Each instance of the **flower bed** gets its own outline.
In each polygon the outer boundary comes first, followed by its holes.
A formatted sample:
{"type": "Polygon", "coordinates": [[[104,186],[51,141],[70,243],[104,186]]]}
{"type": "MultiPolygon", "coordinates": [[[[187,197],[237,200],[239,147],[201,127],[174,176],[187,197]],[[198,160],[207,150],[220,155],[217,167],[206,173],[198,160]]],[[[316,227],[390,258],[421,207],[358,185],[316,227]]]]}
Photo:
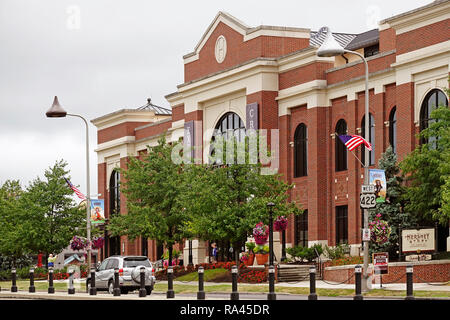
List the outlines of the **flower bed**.
{"type": "Polygon", "coordinates": [[[244,268],[240,273],[239,275],[238,282],[247,283],[262,283],[267,281],[268,279],[268,275],[266,271],[266,270],[261,271],[257,270],[253,270],[248,268],[244,268]]]}
{"type": "Polygon", "coordinates": [[[350,257],[345,257],[328,261],[327,260],[324,264],[324,267],[337,266],[349,265],[358,264],[362,264],[363,262],[363,257],[359,256],[352,256],[350,257]]]}
{"type": "MultiPolygon", "coordinates": [[[[175,278],[192,272],[198,272],[198,268],[201,266],[206,270],[221,269],[225,269],[231,271],[232,267],[237,264],[233,261],[233,262],[202,263],[191,267],[177,266],[173,268],[173,273],[175,278]]],[[[246,266],[242,262],[239,267],[240,268],[239,273],[238,282],[247,283],[259,283],[266,282],[268,278],[268,274],[266,270],[254,270],[246,266]]],[[[166,269],[156,272],[155,276],[157,280],[167,280],[167,269],[166,269]]],[[[229,272],[227,277],[217,280],[217,282],[223,281],[224,282],[231,282],[231,272],[229,272]]]]}

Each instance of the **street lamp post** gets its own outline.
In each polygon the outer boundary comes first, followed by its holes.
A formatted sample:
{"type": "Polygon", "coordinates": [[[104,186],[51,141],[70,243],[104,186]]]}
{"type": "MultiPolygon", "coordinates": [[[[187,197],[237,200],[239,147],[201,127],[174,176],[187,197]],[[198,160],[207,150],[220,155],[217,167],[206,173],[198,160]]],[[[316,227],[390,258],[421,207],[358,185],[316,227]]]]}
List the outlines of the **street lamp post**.
{"type": "Polygon", "coordinates": [[[273,248],[273,208],[275,204],[271,202],[267,203],[267,205],[269,209],[269,289],[268,300],[276,300],[275,288],[274,283],[275,281],[274,276],[274,269],[273,248]]]}
{"type": "MultiPolygon", "coordinates": [[[[344,53],[348,53],[358,55],[363,60],[365,67],[365,124],[364,122],[365,130],[365,134],[364,138],[367,142],[370,138],[369,117],[369,93],[368,88],[369,70],[367,61],[363,55],[357,52],[344,49],[334,38],[329,28],[325,27],[327,30],[326,38],[316,53],[320,57],[329,57],[343,55],[344,53]]],[[[368,241],[364,241],[364,261],[362,288],[363,292],[367,292],[368,282],[368,260],[369,258],[368,241]]],[[[365,147],[364,172],[364,185],[369,185],[369,150],[365,147]]],[[[368,229],[368,209],[364,209],[364,229],[368,229]]]]}
{"type": "Polygon", "coordinates": [[[88,247],[87,250],[88,268],[91,269],[91,237],[90,214],[90,181],[89,158],[89,139],[88,124],[87,120],[83,117],[79,115],[73,114],[68,114],[60,105],[57,96],[55,96],[53,103],[50,109],[46,112],[46,116],[50,118],[58,118],[62,117],[71,116],[81,118],[84,122],[86,126],[86,180],[87,185],[86,204],[86,219],[88,247]]]}

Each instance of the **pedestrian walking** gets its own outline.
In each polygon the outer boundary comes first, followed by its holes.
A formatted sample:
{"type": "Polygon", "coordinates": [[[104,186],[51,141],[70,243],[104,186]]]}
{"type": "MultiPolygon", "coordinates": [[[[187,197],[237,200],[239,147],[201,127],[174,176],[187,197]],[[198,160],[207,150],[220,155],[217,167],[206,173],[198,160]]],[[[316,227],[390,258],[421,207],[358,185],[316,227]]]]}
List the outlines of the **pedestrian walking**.
{"type": "Polygon", "coordinates": [[[218,255],[217,247],[216,243],[212,243],[211,245],[213,249],[212,252],[213,259],[213,263],[216,263],[217,261],[217,253],[218,255]]]}
{"type": "Polygon", "coordinates": [[[53,269],[57,256],[58,255],[53,256],[53,254],[49,254],[48,261],[48,268],[52,267],[53,269]]]}

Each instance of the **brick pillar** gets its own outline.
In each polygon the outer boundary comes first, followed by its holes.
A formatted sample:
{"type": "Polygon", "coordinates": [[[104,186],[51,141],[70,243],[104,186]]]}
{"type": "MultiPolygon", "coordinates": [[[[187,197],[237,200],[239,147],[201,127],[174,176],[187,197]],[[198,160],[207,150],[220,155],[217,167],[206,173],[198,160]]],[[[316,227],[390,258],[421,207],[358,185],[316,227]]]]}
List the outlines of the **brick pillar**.
{"type": "Polygon", "coordinates": [[[327,240],[327,214],[329,202],[328,199],[328,193],[329,183],[327,159],[329,155],[328,144],[329,138],[328,112],[328,108],[316,107],[308,110],[308,202],[308,241],[323,240],[327,240]]]}
{"type": "Polygon", "coordinates": [[[414,122],[414,82],[399,85],[396,87],[397,107],[397,129],[398,161],[400,161],[415,148],[415,130],[416,130],[414,122]]]}
{"type": "Polygon", "coordinates": [[[378,167],[378,161],[380,158],[386,147],[385,143],[384,134],[385,130],[384,129],[384,123],[385,115],[384,111],[385,93],[380,93],[375,95],[374,94],[373,104],[372,106],[375,111],[373,115],[375,120],[375,167],[378,167]]]}
{"type": "MultiPolygon", "coordinates": [[[[361,211],[359,207],[359,195],[361,168],[361,164],[349,150],[347,155],[348,167],[348,220],[349,244],[360,243],[361,239],[361,211]]],[[[359,121],[357,100],[352,100],[347,102],[348,117],[347,128],[349,134],[358,134],[356,128],[360,127],[359,121]]],[[[335,217],[335,210],[333,210],[333,217],[335,217]]],[[[361,156],[356,152],[355,152],[356,156],[361,156]]],[[[335,243],[335,236],[333,239],[333,243],[335,243]]],[[[333,231],[335,225],[333,221],[333,231]]]]}
{"type": "MultiPolygon", "coordinates": [[[[106,163],[100,163],[97,165],[98,169],[98,193],[101,194],[98,198],[100,199],[104,199],[104,210],[105,218],[108,218],[109,210],[109,204],[107,200],[107,190],[106,185],[107,181],[106,172],[106,163]]],[[[98,260],[102,260],[106,257],[105,252],[106,245],[105,247],[104,245],[103,250],[99,250],[98,260]],[[101,256],[99,255],[102,254],[101,256]]],[[[104,237],[104,234],[100,235],[104,237]]]]}
{"type": "MultiPolygon", "coordinates": [[[[292,149],[289,143],[290,141],[290,129],[291,115],[285,115],[278,118],[278,123],[280,142],[279,144],[280,148],[279,158],[280,167],[279,172],[283,178],[286,183],[290,184],[292,180],[291,172],[292,168],[291,155],[292,154],[291,149],[292,149]]],[[[288,228],[286,231],[286,243],[294,243],[294,227],[295,219],[293,215],[288,218],[288,228]]],[[[295,200],[293,194],[294,190],[290,190],[288,201],[292,201],[295,200]]]]}

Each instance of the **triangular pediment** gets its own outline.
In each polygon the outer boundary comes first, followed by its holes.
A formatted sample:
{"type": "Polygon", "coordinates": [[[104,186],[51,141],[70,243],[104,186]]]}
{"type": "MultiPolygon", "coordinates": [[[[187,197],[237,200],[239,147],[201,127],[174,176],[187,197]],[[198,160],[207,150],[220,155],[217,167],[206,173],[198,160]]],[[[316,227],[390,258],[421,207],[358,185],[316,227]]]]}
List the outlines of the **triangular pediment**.
{"type": "Polygon", "coordinates": [[[195,48],[193,52],[188,54],[183,57],[185,59],[197,55],[206,43],[213,32],[216,28],[221,22],[225,24],[242,35],[246,35],[247,31],[251,28],[236,18],[226,12],[220,11],[215,17],[199,41],[195,48]]]}
{"type": "Polygon", "coordinates": [[[244,42],[255,38],[262,35],[286,37],[299,38],[310,38],[310,29],[288,27],[266,26],[251,27],[228,13],[220,11],[215,17],[195,47],[194,51],[184,56],[185,63],[187,63],[198,59],[198,56],[201,50],[207,42],[214,31],[221,22],[243,36],[243,40],[244,42]]]}

